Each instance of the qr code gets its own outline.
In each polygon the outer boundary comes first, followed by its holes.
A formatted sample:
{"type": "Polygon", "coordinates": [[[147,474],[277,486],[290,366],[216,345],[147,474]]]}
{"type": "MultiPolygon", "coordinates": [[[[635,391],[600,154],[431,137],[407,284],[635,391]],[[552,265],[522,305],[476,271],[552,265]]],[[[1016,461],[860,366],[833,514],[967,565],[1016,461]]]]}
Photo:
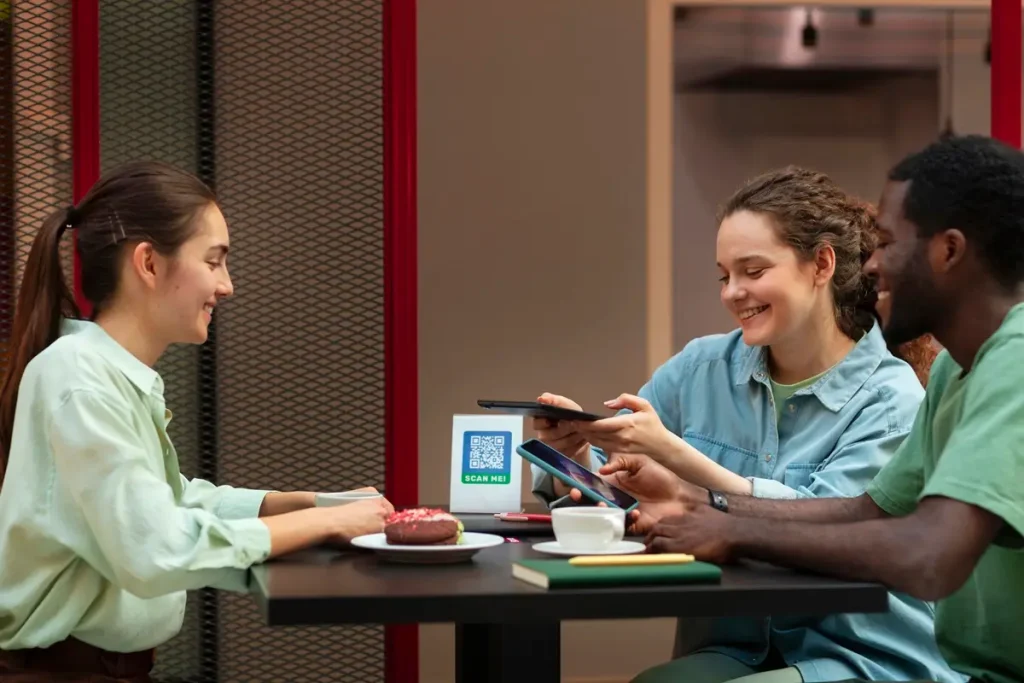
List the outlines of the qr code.
{"type": "Polygon", "coordinates": [[[503,469],[506,444],[506,437],[502,435],[485,436],[481,435],[474,435],[470,437],[469,460],[469,469],[499,470],[503,469]]]}

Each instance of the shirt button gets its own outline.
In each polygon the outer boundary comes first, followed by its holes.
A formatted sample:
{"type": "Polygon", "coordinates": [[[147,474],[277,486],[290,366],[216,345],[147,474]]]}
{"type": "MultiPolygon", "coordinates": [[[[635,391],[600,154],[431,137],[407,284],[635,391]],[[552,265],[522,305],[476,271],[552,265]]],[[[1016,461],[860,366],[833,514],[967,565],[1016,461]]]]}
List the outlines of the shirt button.
{"type": "Polygon", "coordinates": [[[790,403],[788,407],[788,411],[793,414],[796,410],[796,405],[792,403],[790,403]]]}
{"type": "Polygon", "coordinates": [[[770,462],[772,459],[772,455],[769,453],[765,455],[765,460],[766,462],[770,462]]]}

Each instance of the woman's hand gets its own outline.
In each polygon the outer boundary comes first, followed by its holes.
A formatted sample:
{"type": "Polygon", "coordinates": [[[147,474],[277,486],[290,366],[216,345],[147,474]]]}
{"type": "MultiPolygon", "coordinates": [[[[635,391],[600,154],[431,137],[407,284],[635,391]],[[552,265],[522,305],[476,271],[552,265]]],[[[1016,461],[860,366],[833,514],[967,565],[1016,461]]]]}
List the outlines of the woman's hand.
{"type": "Polygon", "coordinates": [[[609,453],[636,454],[646,454],[660,462],[664,461],[672,450],[676,437],[665,427],[651,404],[645,399],[629,394],[623,394],[616,399],[606,402],[606,406],[614,410],[628,409],[633,412],[591,422],[572,422],[573,429],[585,440],[609,453]]]}
{"type": "MultiPolygon", "coordinates": [[[[536,431],[538,440],[542,442],[585,467],[590,467],[590,445],[577,429],[574,422],[561,420],[551,420],[544,418],[533,418],[532,427],[536,431]]],[[[580,411],[581,407],[573,401],[565,397],[549,393],[544,393],[536,400],[540,403],[580,411]]]]}
{"type": "Polygon", "coordinates": [[[341,506],[318,508],[328,514],[327,525],[328,533],[327,542],[337,544],[347,544],[354,538],[358,536],[382,532],[387,518],[394,513],[394,507],[385,497],[358,501],[341,506]]]}
{"type": "MultiPolygon", "coordinates": [[[[573,421],[551,420],[544,418],[533,418],[532,425],[540,441],[566,456],[585,468],[590,468],[591,446],[575,427],[573,421]]],[[[565,397],[548,393],[544,393],[537,399],[539,403],[576,410],[581,410],[580,405],[565,397]]],[[[564,496],[569,492],[569,488],[555,477],[553,483],[554,493],[558,496],[564,496]]]]}
{"type": "Polygon", "coordinates": [[[392,504],[384,497],[353,502],[346,505],[326,507],[314,507],[260,518],[269,530],[271,543],[270,557],[276,557],[321,544],[347,544],[357,536],[382,532],[387,519],[394,511],[392,504]]]}

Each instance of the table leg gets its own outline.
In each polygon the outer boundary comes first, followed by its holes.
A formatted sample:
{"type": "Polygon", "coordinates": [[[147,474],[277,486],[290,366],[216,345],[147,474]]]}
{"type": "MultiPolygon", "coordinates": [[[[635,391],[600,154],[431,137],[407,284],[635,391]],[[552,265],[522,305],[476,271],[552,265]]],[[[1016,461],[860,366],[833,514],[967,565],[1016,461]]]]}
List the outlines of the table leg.
{"type": "Polygon", "coordinates": [[[532,683],[560,683],[560,624],[556,622],[536,624],[456,624],[456,683],[521,683],[526,680],[532,683]]]}

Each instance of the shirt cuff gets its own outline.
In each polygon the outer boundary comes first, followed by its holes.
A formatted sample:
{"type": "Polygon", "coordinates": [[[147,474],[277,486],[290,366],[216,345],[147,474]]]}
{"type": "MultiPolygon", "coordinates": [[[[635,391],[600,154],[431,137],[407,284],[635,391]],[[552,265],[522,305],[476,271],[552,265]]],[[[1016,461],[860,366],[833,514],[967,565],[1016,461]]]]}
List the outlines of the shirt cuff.
{"type": "MultiPolygon", "coordinates": [[[[233,488],[224,492],[217,506],[215,514],[222,519],[229,520],[243,520],[259,517],[259,511],[265,497],[270,491],[239,488],[233,488]]],[[[260,526],[266,527],[260,522],[260,526]]]]}
{"type": "Polygon", "coordinates": [[[796,499],[801,497],[797,491],[775,480],[753,477],[748,478],[752,485],[752,490],[751,494],[753,497],[771,499],[796,499]]]}
{"type": "Polygon", "coordinates": [[[237,519],[226,522],[230,525],[232,534],[231,543],[239,554],[239,566],[245,567],[265,561],[269,557],[271,550],[271,540],[270,531],[266,524],[258,518],[237,519]]]}

